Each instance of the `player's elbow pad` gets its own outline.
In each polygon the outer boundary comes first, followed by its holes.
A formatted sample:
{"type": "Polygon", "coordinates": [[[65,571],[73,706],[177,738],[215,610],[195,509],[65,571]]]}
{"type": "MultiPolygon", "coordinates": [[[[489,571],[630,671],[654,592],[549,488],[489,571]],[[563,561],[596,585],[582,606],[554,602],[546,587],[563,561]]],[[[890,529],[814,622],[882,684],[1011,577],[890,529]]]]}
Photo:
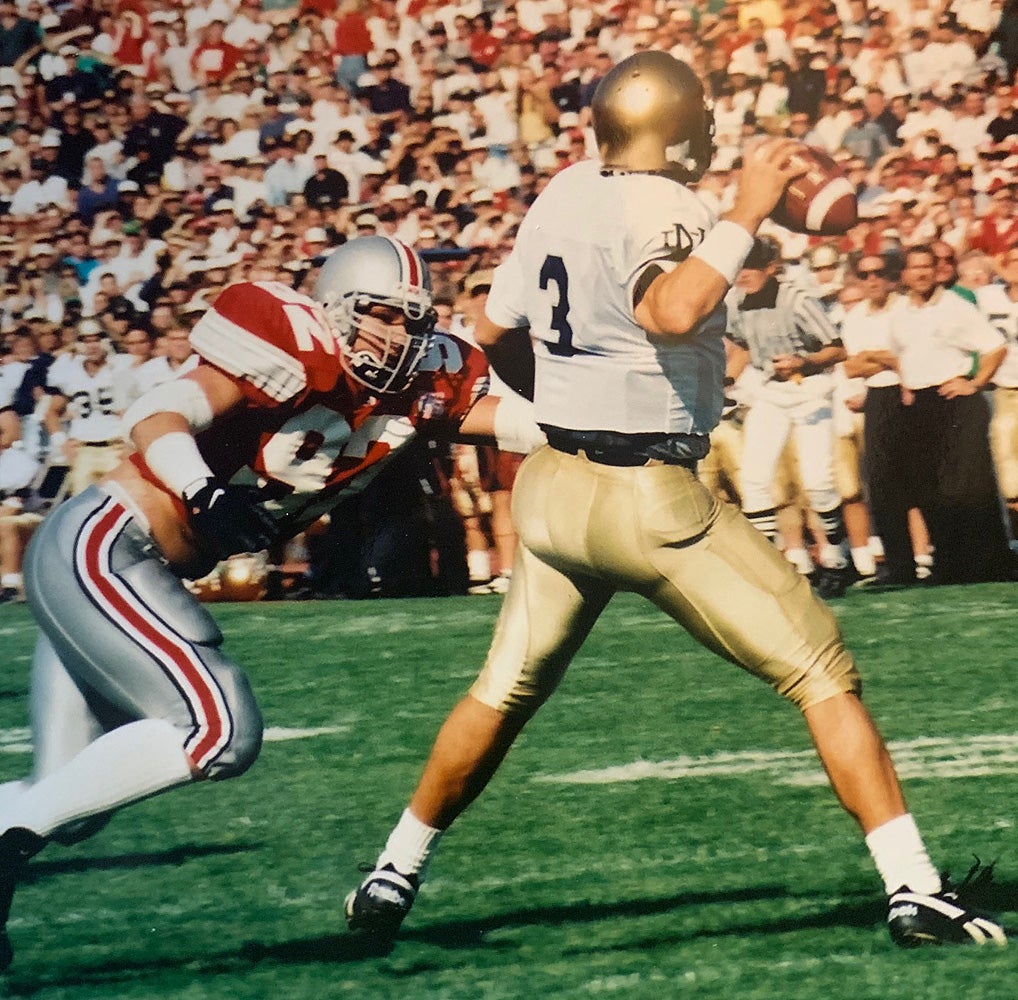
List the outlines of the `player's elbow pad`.
{"type": "Polygon", "coordinates": [[[175,413],[184,417],[193,433],[203,430],[212,423],[214,416],[211,405],[202,388],[190,378],[179,378],[160,384],[144,394],[127,408],[122,418],[123,436],[129,438],[135,426],[145,419],[158,413],[175,413]]]}
{"type": "Polygon", "coordinates": [[[546,439],[534,417],[534,408],[531,402],[514,394],[499,397],[499,401],[494,413],[493,428],[497,446],[500,450],[527,454],[546,443],[546,439]]]}

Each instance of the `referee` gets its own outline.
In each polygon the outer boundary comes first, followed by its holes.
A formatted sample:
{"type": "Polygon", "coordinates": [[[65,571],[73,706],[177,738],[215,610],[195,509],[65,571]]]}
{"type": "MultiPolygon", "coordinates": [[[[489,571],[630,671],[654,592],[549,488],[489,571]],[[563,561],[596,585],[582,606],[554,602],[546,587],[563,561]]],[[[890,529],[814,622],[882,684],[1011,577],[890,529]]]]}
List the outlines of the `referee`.
{"type": "Polygon", "coordinates": [[[727,377],[737,379],[747,365],[756,370],[759,383],[745,420],[742,468],[742,506],[747,518],[773,541],[777,533],[776,511],[773,484],[782,450],[793,433],[798,454],[801,482],[810,506],[819,519],[826,537],[819,554],[818,592],[824,597],[842,596],[848,582],[848,564],[841,547],[845,534],[841,503],[834,476],[835,429],[833,419],[833,377],[830,369],[846,356],[838,334],[820,302],[802,286],[778,278],[779,248],[775,240],[757,237],[729,296],[728,335],[735,346],[728,359],[727,377]]]}

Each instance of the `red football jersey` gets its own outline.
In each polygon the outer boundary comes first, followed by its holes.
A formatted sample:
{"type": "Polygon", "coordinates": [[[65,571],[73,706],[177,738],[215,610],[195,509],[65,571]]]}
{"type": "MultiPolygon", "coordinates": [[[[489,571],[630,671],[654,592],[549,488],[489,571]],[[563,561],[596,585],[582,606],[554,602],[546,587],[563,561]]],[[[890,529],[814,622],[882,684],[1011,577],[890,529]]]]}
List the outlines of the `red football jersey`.
{"type": "Polygon", "coordinates": [[[401,394],[377,394],[348,375],[320,304],[280,282],[239,283],[226,288],[192,330],[191,343],[202,364],[211,364],[235,380],[249,403],[196,436],[200,451],[214,473],[225,480],[264,486],[267,506],[288,536],[298,533],[336,504],[339,494],[360,489],[424,424],[433,436],[452,435],[475,402],[489,390],[488,366],[482,352],[449,334],[438,333],[411,386],[401,394]]]}

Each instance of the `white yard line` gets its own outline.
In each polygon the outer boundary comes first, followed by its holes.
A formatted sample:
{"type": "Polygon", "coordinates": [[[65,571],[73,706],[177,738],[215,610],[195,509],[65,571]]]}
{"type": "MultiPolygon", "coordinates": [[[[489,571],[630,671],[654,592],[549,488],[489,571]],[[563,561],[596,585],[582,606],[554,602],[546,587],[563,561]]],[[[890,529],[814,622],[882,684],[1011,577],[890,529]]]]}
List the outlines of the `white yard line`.
{"type": "MultiPolygon", "coordinates": [[[[535,776],[534,781],[561,784],[602,784],[625,783],[649,779],[670,780],[701,777],[735,777],[756,773],[766,773],[774,783],[799,786],[827,784],[827,780],[812,750],[804,751],[757,751],[723,752],[699,756],[682,756],[662,761],[636,761],[626,764],[559,774],[535,776]]],[[[964,737],[924,737],[913,740],[891,742],[889,746],[900,775],[905,778],[963,778],[975,776],[1018,773],[1018,733],[964,737]]]]}
{"type": "MultiPolygon", "coordinates": [[[[348,732],[351,727],[344,725],[335,725],[309,728],[266,727],[263,738],[265,742],[283,742],[348,732]]],[[[32,752],[30,729],[24,728],[0,729],[0,753],[13,754],[28,754],[32,752]]]]}

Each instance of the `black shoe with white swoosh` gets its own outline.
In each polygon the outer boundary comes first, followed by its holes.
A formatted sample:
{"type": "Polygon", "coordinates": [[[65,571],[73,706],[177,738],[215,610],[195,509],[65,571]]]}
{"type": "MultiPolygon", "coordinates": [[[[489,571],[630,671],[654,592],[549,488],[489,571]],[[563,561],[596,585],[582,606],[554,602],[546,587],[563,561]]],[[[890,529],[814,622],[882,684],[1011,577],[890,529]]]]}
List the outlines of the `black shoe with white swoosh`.
{"type": "Polygon", "coordinates": [[[415,874],[403,875],[390,864],[380,868],[372,870],[368,878],[347,896],[344,909],[348,925],[351,930],[359,931],[375,938],[388,940],[394,937],[413,904],[420,882],[415,874]]]}
{"type": "Polygon", "coordinates": [[[960,899],[958,893],[948,890],[931,895],[913,892],[905,886],[892,894],[889,901],[888,926],[891,938],[899,947],[912,948],[927,945],[976,943],[980,945],[991,944],[1002,947],[1006,945],[1008,940],[1004,929],[993,917],[968,908],[960,899]]]}

